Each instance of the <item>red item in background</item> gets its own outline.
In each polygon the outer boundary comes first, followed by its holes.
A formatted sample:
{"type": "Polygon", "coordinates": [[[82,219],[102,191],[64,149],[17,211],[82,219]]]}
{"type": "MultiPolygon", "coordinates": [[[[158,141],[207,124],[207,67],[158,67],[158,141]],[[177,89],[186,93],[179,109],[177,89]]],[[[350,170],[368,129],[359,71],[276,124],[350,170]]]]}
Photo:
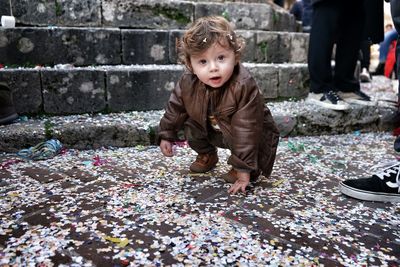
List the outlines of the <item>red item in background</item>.
{"type": "Polygon", "coordinates": [[[392,41],[391,45],[390,46],[389,51],[387,55],[386,62],[385,61],[384,75],[389,78],[391,78],[391,75],[394,70],[396,62],[396,58],[395,54],[396,46],[397,41],[392,41]]]}
{"type": "Polygon", "coordinates": [[[400,126],[399,128],[395,128],[393,131],[393,136],[400,136],[400,126]]]}

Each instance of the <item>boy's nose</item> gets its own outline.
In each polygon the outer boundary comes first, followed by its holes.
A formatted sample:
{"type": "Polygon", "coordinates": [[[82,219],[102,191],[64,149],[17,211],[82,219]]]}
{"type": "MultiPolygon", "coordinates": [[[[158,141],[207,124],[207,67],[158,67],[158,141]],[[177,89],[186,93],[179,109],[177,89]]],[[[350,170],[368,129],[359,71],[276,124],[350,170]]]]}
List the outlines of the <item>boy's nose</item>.
{"type": "Polygon", "coordinates": [[[210,71],[216,71],[218,68],[216,63],[215,62],[211,62],[210,65],[210,71]]]}

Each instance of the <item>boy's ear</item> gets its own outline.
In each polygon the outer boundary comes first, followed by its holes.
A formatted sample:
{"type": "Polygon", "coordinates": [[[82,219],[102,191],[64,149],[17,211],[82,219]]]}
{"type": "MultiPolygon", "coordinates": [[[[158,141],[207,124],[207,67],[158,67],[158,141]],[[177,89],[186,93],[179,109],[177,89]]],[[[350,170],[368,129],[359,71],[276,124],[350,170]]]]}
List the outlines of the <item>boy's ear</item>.
{"type": "Polygon", "coordinates": [[[189,71],[193,73],[193,69],[191,64],[189,61],[186,65],[186,67],[189,71]]]}
{"type": "Polygon", "coordinates": [[[235,62],[235,66],[240,63],[240,58],[236,57],[235,62]]]}

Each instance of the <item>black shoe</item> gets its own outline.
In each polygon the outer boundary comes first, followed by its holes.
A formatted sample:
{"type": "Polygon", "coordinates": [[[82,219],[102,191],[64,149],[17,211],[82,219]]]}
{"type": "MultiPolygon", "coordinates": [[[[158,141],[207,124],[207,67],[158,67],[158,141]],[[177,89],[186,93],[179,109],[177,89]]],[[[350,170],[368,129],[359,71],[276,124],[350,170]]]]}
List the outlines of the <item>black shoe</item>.
{"type": "Polygon", "coordinates": [[[13,121],[18,118],[18,114],[17,114],[13,103],[11,90],[8,86],[3,83],[0,83],[0,125],[11,123],[13,121]]]}
{"type": "Polygon", "coordinates": [[[379,173],[374,174],[369,178],[363,178],[343,181],[339,183],[340,191],[344,194],[357,199],[370,201],[391,202],[400,202],[400,191],[399,193],[400,179],[399,175],[400,173],[400,163],[396,163],[385,168],[379,173]]]}
{"type": "Polygon", "coordinates": [[[400,136],[396,136],[398,137],[395,139],[394,145],[394,149],[397,154],[400,154],[400,136]]]}

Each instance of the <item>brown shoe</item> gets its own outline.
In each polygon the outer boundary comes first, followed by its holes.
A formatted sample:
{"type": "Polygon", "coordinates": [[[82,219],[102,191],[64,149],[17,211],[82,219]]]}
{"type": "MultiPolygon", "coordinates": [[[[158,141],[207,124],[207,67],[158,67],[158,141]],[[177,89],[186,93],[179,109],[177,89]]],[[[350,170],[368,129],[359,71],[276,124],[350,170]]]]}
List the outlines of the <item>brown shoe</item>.
{"type": "MultiPolygon", "coordinates": [[[[232,169],[227,173],[223,175],[222,176],[222,177],[226,182],[231,183],[235,183],[238,178],[237,176],[237,172],[234,168],[230,168],[232,169]]],[[[252,171],[250,174],[250,181],[254,182],[255,181],[258,179],[261,173],[259,169],[258,171],[252,171]]]]}
{"type": "Polygon", "coordinates": [[[198,155],[195,161],[191,164],[190,169],[193,172],[200,173],[204,173],[214,168],[218,162],[218,156],[217,152],[211,152],[213,153],[205,154],[198,154],[198,155]]]}

